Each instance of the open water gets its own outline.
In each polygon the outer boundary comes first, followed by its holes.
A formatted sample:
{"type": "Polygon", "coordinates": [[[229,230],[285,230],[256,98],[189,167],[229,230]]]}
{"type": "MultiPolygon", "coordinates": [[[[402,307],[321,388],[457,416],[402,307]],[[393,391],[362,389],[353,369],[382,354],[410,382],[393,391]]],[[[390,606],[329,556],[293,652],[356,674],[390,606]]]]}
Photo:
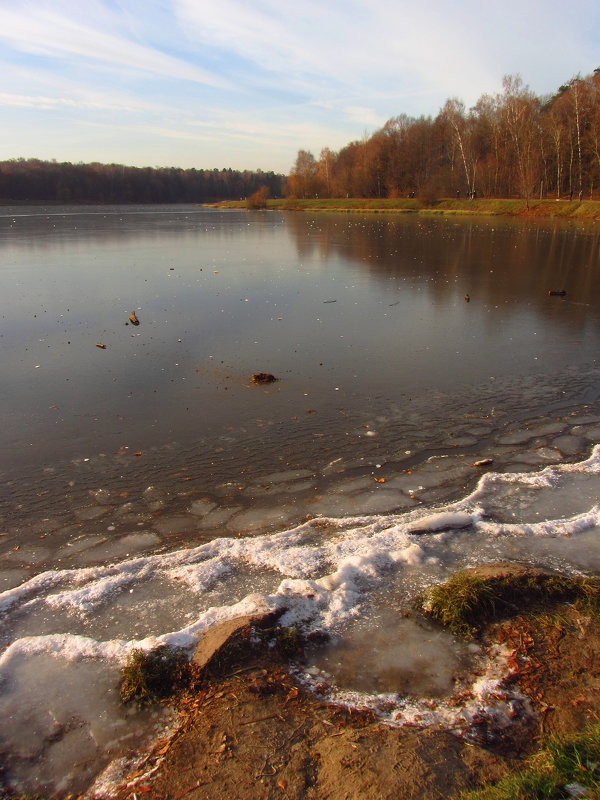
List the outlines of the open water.
{"type": "Polygon", "coordinates": [[[371,707],[389,724],[444,724],[461,736],[482,709],[501,721],[514,703],[489,663],[461,712],[445,701],[478,651],[401,616],[415,594],[464,566],[512,559],[583,573],[599,571],[600,369],[599,234],[595,223],[385,215],[240,212],[180,207],[0,208],[2,495],[0,548],[1,692],[3,785],[17,791],[84,791],[108,764],[139,749],[169,718],[120,708],[116,695],[119,668],[132,648],[168,643],[189,647],[213,623],[257,609],[284,609],[283,623],[330,632],[332,642],[299,668],[298,680],[330,688],[333,700],[371,707]],[[271,372],[278,380],[265,386],[250,383],[254,372],[271,372]]]}

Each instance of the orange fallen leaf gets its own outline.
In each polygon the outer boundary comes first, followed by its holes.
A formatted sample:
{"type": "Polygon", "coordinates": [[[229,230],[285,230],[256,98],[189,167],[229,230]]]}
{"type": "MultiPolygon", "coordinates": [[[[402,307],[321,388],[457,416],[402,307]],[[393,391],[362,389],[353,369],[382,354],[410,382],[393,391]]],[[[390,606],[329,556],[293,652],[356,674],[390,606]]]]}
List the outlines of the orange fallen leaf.
{"type": "Polygon", "coordinates": [[[143,452],[139,451],[140,452],[135,452],[134,455],[136,457],[141,457],[143,454],[143,452]]]}
{"type": "Polygon", "coordinates": [[[380,478],[374,478],[374,481],[378,483],[384,483],[386,482],[386,478],[382,478],[384,477],[380,478]]]}
{"type": "Polygon", "coordinates": [[[571,706],[576,707],[582,704],[587,704],[590,702],[586,698],[580,695],[571,701],[571,706]]]}
{"type": "Polygon", "coordinates": [[[285,780],[281,779],[276,784],[278,788],[285,791],[285,790],[287,787],[287,783],[285,780]]]}
{"type": "Polygon", "coordinates": [[[58,406],[56,405],[53,405],[49,406],[49,409],[58,409],[58,406]]]}

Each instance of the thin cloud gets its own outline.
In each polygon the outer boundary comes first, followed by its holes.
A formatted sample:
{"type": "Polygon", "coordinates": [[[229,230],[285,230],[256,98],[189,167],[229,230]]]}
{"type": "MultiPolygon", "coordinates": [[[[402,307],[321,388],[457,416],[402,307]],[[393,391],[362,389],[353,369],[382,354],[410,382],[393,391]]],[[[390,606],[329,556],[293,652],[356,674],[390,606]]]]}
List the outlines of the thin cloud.
{"type": "Polygon", "coordinates": [[[234,89],[230,81],[187,62],[123,37],[95,29],[41,6],[33,9],[2,9],[0,37],[16,49],[24,52],[53,57],[71,56],[88,61],[95,60],[182,80],[192,81],[223,89],[234,89]]]}
{"type": "Polygon", "coordinates": [[[148,104],[119,102],[115,100],[82,100],[60,97],[36,96],[18,94],[0,93],[0,106],[4,106],[45,110],[64,109],[109,110],[135,113],[152,107],[148,104]]]}
{"type": "Polygon", "coordinates": [[[430,0],[425,5],[401,0],[223,0],[91,0],[0,0],[0,106],[4,114],[0,157],[17,157],[25,145],[32,158],[43,152],[70,161],[73,157],[136,163],[141,159],[184,166],[236,165],[287,171],[300,148],[318,153],[322,147],[338,148],[382,126],[388,118],[404,113],[412,116],[435,115],[448,97],[457,96],[469,107],[483,94],[500,92],[504,73],[519,73],[537,94],[550,93],[576,73],[588,74],[598,65],[600,10],[597,0],[573,0],[566,16],[562,0],[512,0],[482,6],[481,0],[430,0]]]}

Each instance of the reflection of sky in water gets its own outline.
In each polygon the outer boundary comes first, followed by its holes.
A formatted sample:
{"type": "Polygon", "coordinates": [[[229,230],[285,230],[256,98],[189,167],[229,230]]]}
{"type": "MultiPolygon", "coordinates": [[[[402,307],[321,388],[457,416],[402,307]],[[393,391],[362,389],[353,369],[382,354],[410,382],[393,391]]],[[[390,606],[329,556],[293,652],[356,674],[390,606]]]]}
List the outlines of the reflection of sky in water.
{"type": "MultiPolygon", "coordinates": [[[[474,394],[494,376],[558,375],[565,366],[593,361],[598,345],[592,264],[596,269],[597,234],[555,223],[528,225],[500,220],[461,221],[401,215],[385,217],[336,214],[248,214],[187,208],[168,213],[126,208],[115,214],[80,212],[73,216],[0,217],[4,309],[1,327],[3,350],[3,443],[10,460],[45,464],[48,459],[114,450],[123,442],[138,450],[172,441],[214,440],[229,426],[254,425],[256,418],[275,422],[284,448],[290,419],[312,408],[324,413],[377,411],[394,402],[413,412],[419,399],[432,392],[456,393],[470,386],[474,394]],[[270,371],[282,379],[267,391],[247,386],[254,371],[270,371]],[[567,300],[547,297],[548,288],[568,288],[567,300]],[[132,308],[142,321],[139,328],[124,325],[132,308]]],[[[324,431],[346,436],[343,421],[334,429],[328,416],[324,431]]]]}

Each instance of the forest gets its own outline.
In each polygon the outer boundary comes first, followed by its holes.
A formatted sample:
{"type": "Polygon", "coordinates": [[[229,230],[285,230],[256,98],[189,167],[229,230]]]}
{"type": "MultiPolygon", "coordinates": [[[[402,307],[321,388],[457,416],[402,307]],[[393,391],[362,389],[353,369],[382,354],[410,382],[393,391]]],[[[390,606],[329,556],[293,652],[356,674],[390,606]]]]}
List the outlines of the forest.
{"type": "Polygon", "coordinates": [[[257,170],[157,168],[95,163],[88,164],[24,159],[0,161],[0,202],[115,203],[206,203],[247,198],[260,191],[265,197],[314,198],[397,198],[414,196],[426,203],[442,198],[503,198],[588,200],[600,198],[600,66],[590,76],[573,78],[550,96],[537,97],[519,76],[505,76],[501,94],[482,96],[470,110],[457,98],[448,99],[435,117],[401,114],[388,120],[382,128],[335,151],[324,146],[318,159],[308,150],[300,149],[289,176],[257,170]]]}
{"type": "Polygon", "coordinates": [[[0,162],[0,202],[99,203],[204,203],[245,198],[262,186],[266,186],[271,196],[276,197],[282,194],[285,176],[270,172],[221,169],[142,168],[100,163],[82,164],[63,163],[33,159],[17,159],[0,162]]]}
{"type": "Polygon", "coordinates": [[[539,199],[592,199],[600,196],[600,67],[589,76],[573,78],[549,97],[537,97],[519,76],[506,76],[503,81],[503,91],[495,96],[484,95],[468,111],[459,99],[448,99],[436,117],[411,117],[404,114],[391,118],[380,130],[335,152],[325,146],[317,159],[308,150],[300,150],[286,184],[286,196],[299,198],[332,197],[390,198],[415,196],[426,202],[445,197],[472,197],[539,199]]]}

